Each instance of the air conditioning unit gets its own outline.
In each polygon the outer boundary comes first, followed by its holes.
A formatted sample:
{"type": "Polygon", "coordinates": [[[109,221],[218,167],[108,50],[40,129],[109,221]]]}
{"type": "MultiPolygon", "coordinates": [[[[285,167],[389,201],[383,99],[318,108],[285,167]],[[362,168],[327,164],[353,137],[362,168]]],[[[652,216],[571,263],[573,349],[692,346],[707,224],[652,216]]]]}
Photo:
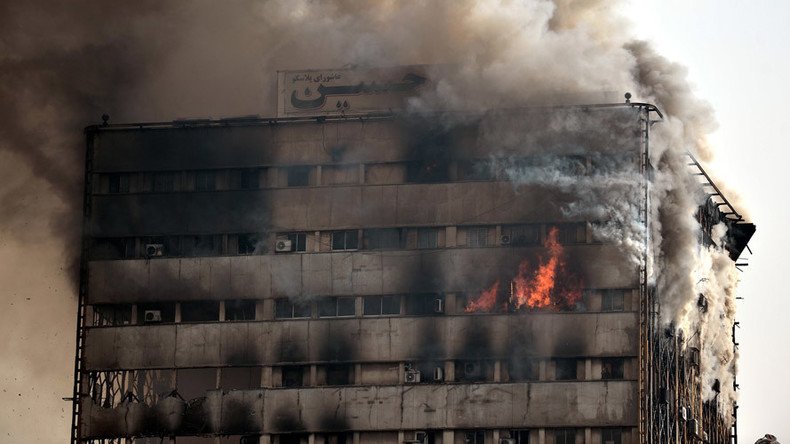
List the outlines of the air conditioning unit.
{"type": "Polygon", "coordinates": [[[512,438],[500,438],[499,443],[502,444],[516,444],[516,440],[512,438]]]}
{"type": "Polygon", "coordinates": [[[164,244],[145,244],[145,253],[146,257],[159,257],[163,256],[164,252],[164,244]]]}
{"type": "Polygon", "coordinates": [[[688,417],[688,411],[686,407],[681,407],[680,410],[680,417],[683,421],[687,421],[688,417]]]}
{"type": "Polygon", "coordinates": [[[500,240],[500,244],[503,245],[510,245],[512,242],[512,237],[509,235],[501,235],[500,240]]]}
{"type": "Polygon", "coordinates": [[[689,358],[691,365],[698,367],[699,367],[700,361],[700,353],[699,349],[695,348],[690,348],[690,354],[689,358]]]}
{"type": "Polygon", "coordinates": [[[428,440],[428,434],[423,431],[417,431],[412,438],[406,438],[403,442],[407,444],[427,444],[428,440]]]}
{"type": "Polygon", "coordinates": [[[434,369],[433,376],[433,380],[437,382],[440,382],[444,380],[444,369],[441,367],[435,367],[434,369]]]}
{"type": "Polygon", "coordinates": [[[463,366],[464,376],[468,378],[475,378],[480,376],[481,372],[481,366],[479,362],[475,361],[471,361],[469,362],[465,362],[463,366]]]}
{"type": "Polygon", "coordinates": [[[144,322],[149,323],[157,322],[161,322],[162,320],[161,310],[145,310],[144,315],[144,322]]]}
{"type": "Polygon", "coordinates": [[[436,298],[434,301],[434,312],[437,313],[444,313],[444,300],[441,298],[436,298]]]}
{"type": "Polygon", "coordinates": [[[407,383],[419,383],[421,380],[421,373],[420,371],[411,369],[407,369],[405,372],[404,382],[407,383]]]}
{"type": "Polygon", "coordinates": [[[291,252],[292,250],[292,241],[290,240],[277,240],[275,244],[275,252],[291,252]]]}

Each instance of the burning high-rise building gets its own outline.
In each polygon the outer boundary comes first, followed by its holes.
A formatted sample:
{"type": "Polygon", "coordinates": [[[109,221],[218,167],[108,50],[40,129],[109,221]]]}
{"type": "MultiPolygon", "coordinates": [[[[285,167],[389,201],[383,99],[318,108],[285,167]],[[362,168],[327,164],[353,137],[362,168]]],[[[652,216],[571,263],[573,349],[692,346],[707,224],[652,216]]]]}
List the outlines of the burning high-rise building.
{"type": "Polygon", "coordinates": [[[674,175],[700,178],[697,219],[667,216],[683,205],[659,205],[676,198],[660,184],[668,174],[651,166],[650,135],[663,116],[656,106],[635,102],[496,110],[482,113],[419,111],[405,101],[431,86],[423,66],[392,69],[280,72],[278,117],[97,125],[87,128],[86,183],[73,442],[286,443],[619,443],[730,442],[734,434],[734,352],[729,294],[721,297],[726,272],[702,275],[689,289],[678,282],[695,274],[693,267],[679,268],[677,258],[694,253],[711,270],[730,269],[754,231],[718,191],[693,157],[684,157],[674,175]],[[672,240],[673,223],[694,224],[691,253],[672,240]]]}

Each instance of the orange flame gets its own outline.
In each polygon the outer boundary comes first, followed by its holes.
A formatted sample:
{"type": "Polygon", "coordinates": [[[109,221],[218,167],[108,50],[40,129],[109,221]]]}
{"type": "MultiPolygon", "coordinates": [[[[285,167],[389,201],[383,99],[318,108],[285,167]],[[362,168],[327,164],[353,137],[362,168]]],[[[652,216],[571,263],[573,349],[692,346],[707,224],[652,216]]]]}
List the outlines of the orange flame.
{"type": "MultiPolygon", "coordinates": [[[[546,261],[539,257],[539,266],[534,272],[530,272],[530,267],[526,259],[520,263],[517,275],[512,279],[511,296],[510,302],[516,310],[523,307],[534,308],[542,308],[554,306],[573,307],[582,295],[581,287],[578,280],[571,276],[566,276],[565,270],[564,251],[558,240],[559,229],[552,227],[549,231],[544,247],[549,255],[546,261]],[[563,280],[558,280],[559,275],[563,275],[563,280]]],[[[469,302],[465,308],[465,312],[490,311],[494,308],[499,287],[499,280],[489,289],[484,291],[475,299],[469,302]]]]}

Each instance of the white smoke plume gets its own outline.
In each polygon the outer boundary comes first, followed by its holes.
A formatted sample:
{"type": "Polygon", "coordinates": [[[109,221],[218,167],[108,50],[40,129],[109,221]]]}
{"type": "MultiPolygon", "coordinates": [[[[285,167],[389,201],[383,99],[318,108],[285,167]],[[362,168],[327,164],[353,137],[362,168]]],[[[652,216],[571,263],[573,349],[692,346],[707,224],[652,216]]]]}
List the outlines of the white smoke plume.
{"type": "MultiPolygon", "coordinates": [[[[643,234],[633,222],[633,205],[603,197],[605,189],[589,183],[590,199],[603,199],[604,207],[568,206],[569,215],[593,213],[616,222],[601,234],[612,236],[625,225],[628,235],[618,240],[630,252],[648,238],[655,257],[649,258],[668,321],[713,333],[716,313],[730,313],[732,291],[710,295],[711,306],[708,317],[689,318],[698,292],[696,272],[707,259],[698,251],[698,227],[693,217],[699,199],[683,167],[687,149],[704,160],[713,155],[704,140],[714,121],[709,107],[693,95],[683,69],[655,53],[648,43],[632,41],[617,2],[560,0],[351,1],[254,1],[136,2],[127,6],[92,0],[65,3],[38,0],[0,5],[0,152],[2,178],[0,228],[0,265],[7,271],[32,249],[40,257],[25,272],[4,276],[16,291],[5,295],[0,329],[7,340],[0,344],[0,354],[20,357],[0,363],[0,382],[12,390],[0,392],[0,427],[11,441],[62,442],[68,431],[68,405],[59,399],[70,394],[70,385],[62,375],[70,373],[76,274],[71,266],[77,261],[84,145],[80,127],[97,122],[102,112],[110,113],[111,122],[169,120],[179,117],[274,114],[276,69],[425,64],[456,67],[449,74],[443,69],[435,91],[411,103],[415,110],[446,109],[475,111],[553,103],[590,93],[631,91],[639,101],[655,103],[667,117],[656,127],[650,155],[657,174],[653,183],[651,231],[643,234]],[[22,419],[32,411],[47,411],[45,424],[22,419]],[[23,322],[26,338],[20,343],[13,333],[23,322]],[[62,279],[61,264],[74,277],[69,285],[62,279]],[[50,276],[45,286],[34,276],[50,276]],[[37,304],[25,306],[27,296],[37,304]]],[[[711,252],[715,281],[733,287],[730,264],[711,252]]],[[[732,366],[732,359],[718,365],[711,357],[706,378],[732,366]]],[[[626,197],[631,190],[624,176],[610,178],[626,197]]],[[[727,346],[718,336],[715,340],[715,356],[724,356],[727,346]]]]}

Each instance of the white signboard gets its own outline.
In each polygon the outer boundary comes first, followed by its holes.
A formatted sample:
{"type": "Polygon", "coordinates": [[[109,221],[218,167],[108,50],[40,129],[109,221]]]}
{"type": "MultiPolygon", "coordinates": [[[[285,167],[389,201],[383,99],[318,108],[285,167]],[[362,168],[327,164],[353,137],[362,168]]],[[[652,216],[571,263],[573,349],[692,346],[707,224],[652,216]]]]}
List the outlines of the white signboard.
{"type": "Polygon", "coordinates": [[[428,84],[425,65],[358,70],[354,69],[286,71],[278,71],[278,117],[318,116],[325,115],[356,115],[374,112],[384,112],[403,108],[406,98],[419,94],[428,84]]]}

